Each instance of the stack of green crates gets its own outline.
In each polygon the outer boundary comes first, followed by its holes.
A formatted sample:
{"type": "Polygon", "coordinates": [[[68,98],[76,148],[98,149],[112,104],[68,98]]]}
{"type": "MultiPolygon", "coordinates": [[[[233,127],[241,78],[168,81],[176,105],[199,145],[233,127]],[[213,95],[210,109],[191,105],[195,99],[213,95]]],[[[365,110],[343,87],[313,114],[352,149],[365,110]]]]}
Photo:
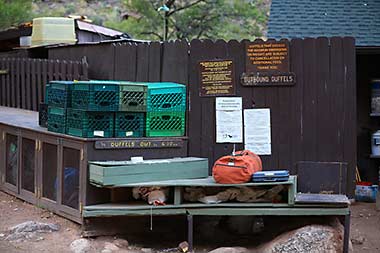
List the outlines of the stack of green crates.
{"type": "Polygon", "coordinates": [[[48,130],[80,137],[90,138],[95,137],[154,137],[183,136],[185,132],[186,92],[186,87],[181,84],[164,82],[162,83],[107,81],[52,81],[46,87],[46,102],[48,106],[48,130]]]}
{"type": "Polygon", "coordinates": [[[145,119],[145,136],[150,137],[184,136],[185,130],[186,98],[186,89],[185,85],[167,82],[153,83],[141,83],[123,82],[120,89],[120,107],[128,110],[135,109],[146,112],[145,119]]]}
{"type": "Polygon", "coordinates": [[[120,82],[119,89],[119,111],[115,113],[115,137],[144,137],[145,123],[146,102],[147,96],[147,87],[143,85],[139,85],[133,82],[120,82]]]}
{"type": "Polygon", "coordinates": [[[67,110],[71,105],[71,94],[72,86],[73,82],[65,81],[51,81],[46,87],[46,97],[45,101],[48,105],[48,114],[47,127],[49,131],[61,133],[66,133],[66,118],[67,110]]]}
{"type": "Polygon", "coordinates": [[[71,98],[71,103],[72,107],[67,111],[67,134],[80,137],[92,138],[93,137],[114,137],[114,112],[118,111],[119,105],[119,82],[113,81],[79,81],[73,83],[71,98]]]}
{"type": "Polygon", "coordinates": [[[146,118],[146,136],[150,137],[167,136],[183,136],[185,132],[186,97],[186,86],[174,83],[148,83],[147,111],[146,118]]]}

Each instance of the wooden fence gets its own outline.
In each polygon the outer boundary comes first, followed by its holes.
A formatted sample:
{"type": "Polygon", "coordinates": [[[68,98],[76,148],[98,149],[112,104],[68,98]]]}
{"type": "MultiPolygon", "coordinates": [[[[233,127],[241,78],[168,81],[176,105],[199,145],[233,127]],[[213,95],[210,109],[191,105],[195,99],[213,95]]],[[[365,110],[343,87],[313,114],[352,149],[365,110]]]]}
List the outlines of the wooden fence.
{"type": "Polygon", "coordinates": [[[22,58],[0,58],[0,70],[2,71],[0,75],[0,105],[4,106],[21,108],[36,111],[40,102],[44,101],[45,89],[45,84],[51,80],[78,80],[87,79],[87,63],[78,61],[54,60],[22,58]]]}
{"type": "MultiPolygon", "coordinates": [[[[243,97],[243,108],[271,108],[272,156],[262,156],[264,169],[294,169],[294,164],[298,161],[339,161],[348,163],[347,183],[350,195],[352,195],[355,183],[354,173],[356,164],[356,82],[355,46],[354,38],[335,38],[295,39],[290,41],[290,71],[295,73],[297,81],[294,86],[282,87],[244,87],[238,81],[245,70],[245,41],[239,42],[234,40],[227,42],[220,40],[214,42],[209,40],[194,40],[190,43],[183,41],[144,43],[124,43],[76,46],[61,48],[53,48],[49,50],[49,58],[56,59],[78,60],[86,55],[89,65],[89,78],[100,79],[116,79],[136,81],[173,81],[188,85],[189,104],[187,123],[187,134],[189,138],[189,156],[209,157],[211,166],[216,158],[231,152],[232,144],[217,144],[215,140],[215,97],[199,97],[199,75],[198,62],[202,60],[223,59],[232,59],[234,64],[236,96],[243,97]]],[[[238,145],[241,150],[244,145],[238,145]]]]}

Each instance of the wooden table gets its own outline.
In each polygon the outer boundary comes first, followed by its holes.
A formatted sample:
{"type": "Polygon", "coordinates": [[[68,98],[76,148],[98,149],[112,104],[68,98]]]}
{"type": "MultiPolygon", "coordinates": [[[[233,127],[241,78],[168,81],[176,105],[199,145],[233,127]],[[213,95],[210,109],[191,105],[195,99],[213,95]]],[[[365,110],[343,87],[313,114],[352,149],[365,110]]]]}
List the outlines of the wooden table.
{"type": "Polygon", "coordinates": [[[85,206],[83,214],[85,218],[121,216],[162,215],[186,215],[188,224],[188,242],[192,251],[193,247],[193,222],[194,216],[344,216],[344,252],[348,252],[348,246],[350,219],[350,213],[348,199],[342,195],[326,195],[304,194],[296,194],[296,176],[290,176],[288,181],[280,182],[274,182],[235,184],[219,184],[214,181],[212,177],[200,179],[157,181],[152,182],[123,184],[112,186],[116,187],[158,186],[174,187],[174,203],[161,206],[152,206],[147,204],[135,203],[109,203],[85,206]],[[286,203],[245,203],[231,202],[215,204],[191,203],[184,203],[182,193],[184,187],[265,187],[279,185],[284,185],[288,191],[288,199],[286,203]]]}

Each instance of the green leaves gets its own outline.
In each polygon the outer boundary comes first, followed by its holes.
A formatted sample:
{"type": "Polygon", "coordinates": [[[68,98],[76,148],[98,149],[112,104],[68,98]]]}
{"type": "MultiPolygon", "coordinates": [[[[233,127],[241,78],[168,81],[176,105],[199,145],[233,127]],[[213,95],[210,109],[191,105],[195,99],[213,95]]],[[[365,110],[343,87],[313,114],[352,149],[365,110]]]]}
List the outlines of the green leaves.
{"type": "MultiPolygon", "coordinates": [[[[208,38],[213,39],[223,39],[227,40],[234,39],[252,39],[262,36],[262,32],[265,28],[267,19],[267,10],[260,0],[255,1],[241,0],[179,0],[171,1],[167,4],[170,9],[168,12],[156,11],[164,2],[160,0],[125,0],[125,6],[128,11],[138,14],[140,18],[129,17],[128,19],[121,22],[106,22],[106,25],[126,32],[139,39],[160,40],[164,39],[164,31],[166,30],[168,40],[175,39],[185,39],[189,40],[197,38],[200,39],[208,38]],[[168,21],[165,29],[164,19],[168,21]]],[[[166,3],[170,1],[163,1],[166,3]]]]}
{"type": "Polygon", "coordinates": [[[31,18],[32,0],[0,0],[0,30],[3,30],[8,28],[12,26],[16,26],[23,22],[28,21],[30,21],[31,18]]]}

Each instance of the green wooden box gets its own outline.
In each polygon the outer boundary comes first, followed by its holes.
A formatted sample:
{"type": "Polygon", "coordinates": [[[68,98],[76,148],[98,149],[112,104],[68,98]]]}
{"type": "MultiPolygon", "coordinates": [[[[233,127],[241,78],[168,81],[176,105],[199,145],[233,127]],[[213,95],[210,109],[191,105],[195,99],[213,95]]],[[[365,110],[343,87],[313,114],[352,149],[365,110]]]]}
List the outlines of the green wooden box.
{"type": "Polygon", "coordinates": [[[208,158],[185,157],[187,158],[156,159],[152,160],[144,160],[143,162],[121,161],[89,161],[89,180],[94,185],[102,187],[106,186],[109,187],[121,187],[126,184],[133,183],[140,183],[144,182],[168,180],[185,179],[204,178],[208,177],[208,158]]]}

